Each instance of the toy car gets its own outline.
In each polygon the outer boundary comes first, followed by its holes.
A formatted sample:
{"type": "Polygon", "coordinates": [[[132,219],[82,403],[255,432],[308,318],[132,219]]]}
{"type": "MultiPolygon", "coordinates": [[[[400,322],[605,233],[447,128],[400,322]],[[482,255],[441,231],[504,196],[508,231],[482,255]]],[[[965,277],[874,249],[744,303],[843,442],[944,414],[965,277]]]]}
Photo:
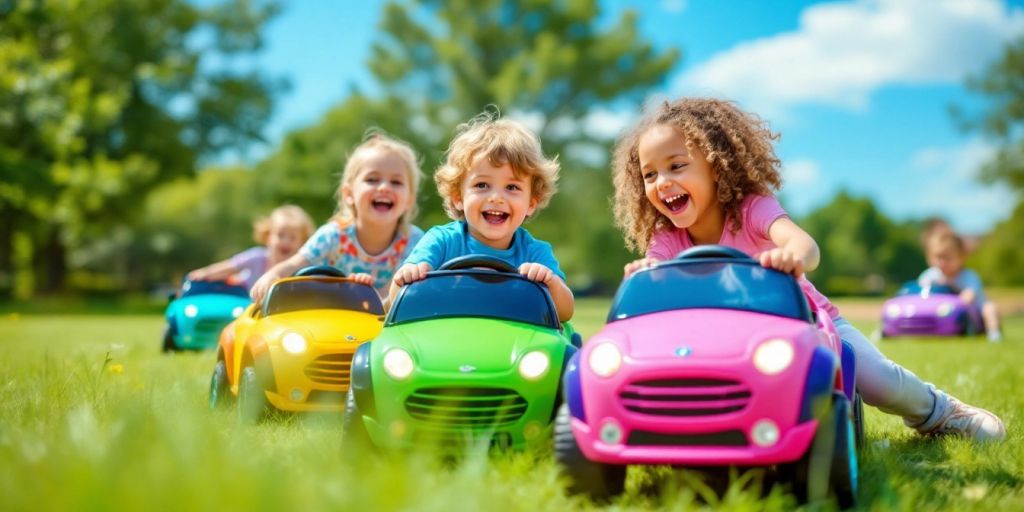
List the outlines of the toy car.
{"type": "Polygon", "coordinates": [[[185,280],[178,293],[172,295],[165,311],[166,325],[162,339],[162,348],[165,352],[189,349],[194,350],[209,349],[216,346],[219,333],[228,324],[240,315],[250,302],[249,293],[245,288],[221,281],[199,281],[185,280]]]}
{"type": "Polygon", "coordinates": [[[943,285],[921,286],[915,281],[909,281],[902,286],[895,297],[886,301],[883,307],[882,337],[889,337],[907,335],[964,335],[968,336],[985,332],[980,312],[977,308],[963,302],[953,288],[943,285]]]}
{"type": "Polygon", "coordinates": [[[517,448],[549,442],[552,422],[559,400],[558,387],[565,363],[576,350],[581,338],[567,325],[561,325],[547,287],[524,278],[506,262],[495,257],[471,255],[451,260],[422,280],[403,287],[388,314],[383,331],[372,343],[361,346],[355,354],[344,422],[343,444],[399,449],[423,441],[442,450],[459,450],[473,442],[506,448],[517,448]]]}
{"type": "Polygon", "coordinates": [[[270,411],[341,411],[349,382],[352,355],[360,345],[377,335],[382,327],[384,311],[378,293],[370,286],[354,282],[334,267],[308,267],[289,277],[274,281],[261,304],[252,304],[220,337],[209,393],[210,406],[214,408],[237,397],[239,418],[245,422],[257,421],[270,411]]]}
{"type": "Polygon", "coordinates": [[[701,468],[732,467],[772,467],[792,483],[797,494],[811,501],[822,497],[823,491],[831,490],[843,505],[852,503],[857,490],[857,457],[855,448],[860,435],[860,401],[853,391],[853,354],[840,339],[828,315],[817,311],[792,276],[765,268],[736,249],[718,246],[701,246],[687,250],[675,259],[637,272],[621,283],[605,325],[570,362],[562,385],[565,402],[558,412],[554,428],[556,460],[570,479],[570,492],[587,494],[596,499],[607,499],[622,492],[627,464],[661,464],[701,468]]]}

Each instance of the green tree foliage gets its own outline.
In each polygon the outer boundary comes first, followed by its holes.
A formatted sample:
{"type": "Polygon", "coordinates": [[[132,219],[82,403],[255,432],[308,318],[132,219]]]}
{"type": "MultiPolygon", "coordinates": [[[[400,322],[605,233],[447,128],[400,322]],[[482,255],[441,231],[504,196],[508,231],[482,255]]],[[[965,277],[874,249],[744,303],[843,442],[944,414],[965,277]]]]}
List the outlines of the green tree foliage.
{"type": "Polygon", "coordinates": [[[968,81],[968,87],[988,100],[988,107],[980,119],[968,122],[967,126],[995,139],[1000,146],[997,156],[982,168],[981,180],[988,183],[1004,183],[1016,192],[1018,202],[1014,214],[984,238],[971,260],[985,281],[1005,285],[1024,285],[1024,265],[1022,259],[1021,242],[1024,231],[1024,37],[1007,47],[1002,57],[991,65],[983,74],[968,81]]]}
{"type": "Polygon", "coordinates": [[[271,110],[273,93],[283,85],[234,65],[234,59],[261,48],[260,27],[278,11],[275,4],[251,0],[232,0],[209,7],[199,7],[185,0],[101,0],[79,1],[42,0],[0,2],[0,220],[0,290],[12,274],[12,242],[17,232],[31,236],[37,279],[46,290],[61,287],[75,251],[106,243],[128,220],[136,217],[148,192],[157,184],[179,177],[190,177],[204,158],[258,139],[271,110]]]}
{"type": "Polygon", "coordinates": [[[259,166],[265,193],[274,200],[297,202],[320,215],[334,209],[332,197],[346,152],[362,139],[365,130],[374,125],[413,144],[422,156],[426,176],[420,195],[421,215],[417,223],[427,226],[446,221],[430,177],[437,166],[457,124],[495,104],[504,114],[535,118],[546,154],[558,155],[563,169],[560,190],[551,205],[527,226],[539,238],[557,241],[556,252],[575,285],[600,280],[613,284],[621,278],[621,266],[628,257],[620,236],[610,224],[609,135],[596,133],[586,123],[596,106],[613,106],[634,112],[649,87],[661,83],[680,56],[676,49],[657,50],[638,33],[636,14],[629,11],[607,24],[598,22],[600,11],[596,0],[541,1],[537,0],[390,1],[384,8],[379,34],[368,62],[382,92],[371,97],[355,91],[346,101],[327,114],[317,125],[289,135],[275,155],[259,166]]]}
{"type": "Polygon", "coordinates": [[[881,213],[870,199],[855,197],[842,190],[826,205],[808,214],[800,223],[817,242],[821,251],[821,261],[818,268],[808,276],[823,292],[833,294],[849,294],[880,293],[918,275],[923,270],[925,262],[919,242],[919,226],[915,223],[896,224],[881,213]]]}

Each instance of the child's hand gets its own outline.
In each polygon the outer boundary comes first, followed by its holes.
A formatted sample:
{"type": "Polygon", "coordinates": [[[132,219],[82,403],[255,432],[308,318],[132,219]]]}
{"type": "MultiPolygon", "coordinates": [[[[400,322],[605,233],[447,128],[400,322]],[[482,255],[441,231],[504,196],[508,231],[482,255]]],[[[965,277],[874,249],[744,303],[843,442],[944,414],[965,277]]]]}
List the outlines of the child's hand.
{"type": "Polygon", "coordinates": [[[257,304],[261,302],[272,284],[278,277],[277,275],[271,272],[265,273],[255,282],[250,290],[250,296],[253,302],[257,304]]]}
{"type": "Polygon", "coordinates": [[[405,264],[396,271],[393,281],[396,285],[401,286],[424,279],[426,274],[433,269],[428,263],[423,262],[416,264],[405,264]]]}
{"type": "Polygon", "coordinates": [[[960,292],[959,297],[964,303],[969,305],[973,303],[975,298],[976,298],[976,294],[972,288],[966,288],[960,292]]]}
{"type": "Polygon", "coordinates": [[[367,273],[355,273],[348,276],[355,282],[361,284],[367,285],[372,287],[374,284],[374,280],[373,276],[367,273]]]}
{"type": "Polygon", "coordinates": [[[629,263],[624,266],[624,278],[642,269],[650,267],[659,262],[658,260],[651,258],[642,258],[629,263]]]}
{"type": "Polygon", "coordinates": [[[518,269],[519,273],[528,279],[535,282],[539,282],[547,285],[553,277],[557,277],[551,270],[550,268],[538,263],[524,263],[518,269]]]}
{"type": "Polygon", "coordinates": [[[782,248],[775,248],[759,253],[756,258],[762,266],[775,269],[783,272],[791,274],[796,277],[800,277],[803,273],[805,263],[798,253],[782,248]]]}
{"type": "Polygon", "coordinates": [[[208,274],[204,269],[199,269],[189,272],[186,276],[188,280],[193,281],[200,281],[205,280],[208,274]]]}

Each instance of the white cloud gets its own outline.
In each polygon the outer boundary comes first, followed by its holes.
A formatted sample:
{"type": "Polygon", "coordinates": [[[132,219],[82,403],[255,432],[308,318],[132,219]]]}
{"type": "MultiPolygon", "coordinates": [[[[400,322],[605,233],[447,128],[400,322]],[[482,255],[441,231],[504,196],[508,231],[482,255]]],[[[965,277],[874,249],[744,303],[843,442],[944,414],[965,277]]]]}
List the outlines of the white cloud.
{"type": "Polygon", "coordinates": [[[660,7],[663,11],[674,14],[678,14],[682,12],[686,9],[687,5],[687,0],[661,0],[660,7]]]}
{"type": "Polygon", "coordinates": [[[1008,217],[1015,203],[1013,193],[1003,185],[986,186],[978,182],[977,175],[980,168],[995,157],[997,148],[981,140],[972,140],[959,147],[937,148],[926,148],[919,151],[912,157],[912,170],[919,186],[906,194],[907,202],[901,206],[901,210],[912,210],[915,216],[938,215],[950,220],[957,229],[970,233],[980,233],[988,230],[998,221],[1008,217]]]}
{"type": "Polygon", "coordinates": [[[798,187],[808,187],[818,184],[821,175],[819,167],[816,162],[808,159],[797,159],[785,164],[782,173],[786,184],[798,187]]]}
{"type": "Polygon", "coordinates": [[[673,80],[673,90],[682,95],[706,94],[721,95],[743,102],[747,107],[765,114],[782,112],[789,106],[806,103],[828,104],[853,109],[864,108],[873,90],[893,84],[955,83],[980,70],[1000,53],[1004,44],[1024,32],[1024,12],[1019,8],[1009,9],[999,0],[859,0],[815,5],[804,9],[797,30],[741,44],[685,71],[673,80]]]}
{"type": "Polygon", "coordinates": [[[583,121],[583,129],[587,135],[594,138],[601,139],[612,139],[618,137],[621,133],[636,117],[634,113],[625,111],[615,111],[599,108],[595,108],[589,112],[583,121]]]}

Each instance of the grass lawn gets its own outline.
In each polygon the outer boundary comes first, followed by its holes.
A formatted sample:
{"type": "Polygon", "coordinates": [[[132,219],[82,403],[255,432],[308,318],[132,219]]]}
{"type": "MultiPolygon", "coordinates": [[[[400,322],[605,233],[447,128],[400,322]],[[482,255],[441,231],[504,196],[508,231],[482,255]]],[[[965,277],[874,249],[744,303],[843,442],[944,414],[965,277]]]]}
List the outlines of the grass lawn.
{"type": "MultiPolygon", "coordinates": [[[[163,355],[159,351],[160,315],[75,315],[22,312],[8,305],[0,323],[0,510],[190,510],[194,509],[265,510],[589,510],[601,507],[584,499],[566,496],[550,454],[470,455],[455,464],[416,453],[357,460],[340,451],[340,416],[289,416],[254,427],[239,426],[230,412],[207,410],[207,384],[213,364],[212,353],[163,355]]],[[[979,339],[885,341],[880,347],[894,360],[961,399],[997,412],[1008,425],[1009,440],[1000,444],[977,446],[959,439],[922,440],[897,419],[867,407],[867,445],[861,456],[861,506],[872,509],[931,510],[1024,510],[1024,444],[1019,427],[1024,406],[1022,370],[1024,341],[1024,315],[1007,317],[1004,344],[989,344],[979,339]]],[[[626,494],[609,505],[615,510],[679,509],[790,510],[796,503],[779,488],[757,492],[757,474],[744,475],[723,497],[709,495],[693,473],[665,468],[635,468],[630,471],[626,494]]],[[[588,336],[602,325],[608,301],[583,299],[578,305],[575,326],[588,336]]],[[[871,316],[850,317],[867,333],[877,325],[871,316]]]]}

